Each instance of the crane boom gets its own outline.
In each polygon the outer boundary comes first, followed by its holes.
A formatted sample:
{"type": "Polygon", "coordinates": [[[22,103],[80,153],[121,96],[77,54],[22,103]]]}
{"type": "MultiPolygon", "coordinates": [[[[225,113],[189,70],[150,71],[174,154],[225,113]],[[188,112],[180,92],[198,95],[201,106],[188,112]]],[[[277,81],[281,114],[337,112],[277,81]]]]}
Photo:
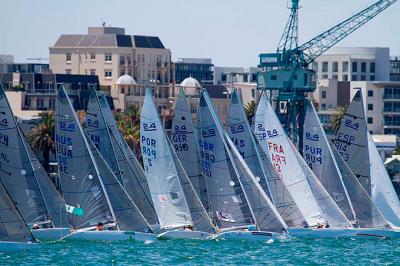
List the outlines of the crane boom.
{"type": "Polygon", "coordinates": [[[298,47],[297,51],[298,50],[303,52],[303,57],[301,61],[302,66],[306,66],[312,62],[323,53],[355,31],[367,22],[376,16],[384,10],[396,2],[398,0],[380,0],[347,19],[343,21],[298,47]]]}

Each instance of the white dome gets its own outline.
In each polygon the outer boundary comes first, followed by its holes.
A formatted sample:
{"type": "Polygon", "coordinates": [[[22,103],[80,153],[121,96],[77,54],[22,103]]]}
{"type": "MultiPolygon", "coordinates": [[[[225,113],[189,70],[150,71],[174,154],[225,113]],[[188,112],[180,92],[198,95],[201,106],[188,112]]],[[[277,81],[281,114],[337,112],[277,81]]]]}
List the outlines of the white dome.
{"type": "Polygon", "coordinates": [[[136,83],[135,79],[129,75],[125,74],[125,75],[120,76],[117,81],[116,84],[119,85],[135,85],[136,83]]]}
{"type": "Polygon", "coordinates": [[[184,79],[180,85],[181,86],[185,88],[187,87],[194,88],[200,87],[200,83],[195,79],[191,77],[187,77],[189,78],[184,79]]]}

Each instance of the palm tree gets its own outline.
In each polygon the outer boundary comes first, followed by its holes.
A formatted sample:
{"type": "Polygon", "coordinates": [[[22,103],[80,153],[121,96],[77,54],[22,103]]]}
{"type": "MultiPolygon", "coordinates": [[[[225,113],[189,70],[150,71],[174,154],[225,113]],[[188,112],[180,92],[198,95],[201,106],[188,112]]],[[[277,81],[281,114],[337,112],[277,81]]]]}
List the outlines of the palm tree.
{"type": "Polygon", "coordinates": [[[343,119],[346,112],[347,107],[345,106],[338,106],[333,117],[332,124],[333,132],[336,133],[338,131],[343,119]]]}
{"type": "Polygon", "coordinates": [[[38,114],[41,118],[41,122],[36,126],[30,129],[27,135],[28,141],[37,155],[40,151],[42,153],[43,165],[46,171],[50,170],[49,169],[50,156],[50,152],[55,154],[54,134],[55,130],[55,116],[54,112],[46,112],[38,114]]]}
{"type": "Polygon", "coordinates": [[[114,115],[116,121],[119,129],[122,135],[130,148],[137,154],[138,154],[140,150],[139,146],[140,132],[140,113],[139,109],[132,105],[127,111],[122,113],[120,112],[115,112],[114,115]]]}
{"type": "Polygon", "coordinates": [[[252,101],[248,103],[247,104],[244,108],[247,118],[250,124],[252,124],[252,118],[254,117],[256,110],[257,106],[255,102],[253,101],[252,101]]]}

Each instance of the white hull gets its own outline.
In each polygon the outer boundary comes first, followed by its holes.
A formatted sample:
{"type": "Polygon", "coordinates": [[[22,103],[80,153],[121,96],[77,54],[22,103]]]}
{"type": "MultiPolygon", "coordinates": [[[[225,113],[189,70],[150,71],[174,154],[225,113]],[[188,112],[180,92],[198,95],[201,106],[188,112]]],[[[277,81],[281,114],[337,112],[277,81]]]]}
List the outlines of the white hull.
{"type": "MultiPolygon", "coordinates": [[[[384,238],[391,238],[396,237],[396,232],[390,229],[386,229],[370,228],[356,228],[357,236],[358,237],[369,238],[373,237],[384,238]]],[[[400,237],[400,233],[399,231],[397,237],[400,237]]]]}
{"type": "Polygon", "coordinates": [[[31,228],[31,233],[32,233],[36,240],[43,241],[55,241],[60,239],[70,234],[70,228],[47,228],[43,229],[39,229],[33,230],[31,228]]]}
{"type": "Polygon", "coordinates": [[[357,232],[353,229],[337,228],[323,228],[319,229],[305,228],[288,228],[288,231],[291,236],[298,238],[347,238],[356,237],[357,232]]]}
{"type": "Polygon", "coordinates": [[[229,231],[220,233],[214,237],[214,239],[233,240],[258,241],[267,241],[284,237],[284,235],[282,234],[270,232],[260,231],[241,231],[237,230],[235,231],[229,231]]]}
{"type": "Polygon", "coordinates": [[[1,252],[12,251],[26,250],[38,248],[40,246],[36,243],[28,243],[16,242],[4,241],[0,241],[0,250],[1,252]]]}
{"type": "Polygon", "coordinates": [[[206,232],[196,231],[175,230],[174,230],[170,231],[167,231],[162,233],[157,236],[157,238],[161,240],[176,239],[196,239],[203,240],[208,239],[210,238],[210,234],[206,232]]]}
{"type": "Polygon", "coordinates": [[[108,241],[112,242],[132,240],[147,242],[148,241],[155,241],[157,237],[153,234],[129,231],[77,231],[72,233],[68,236],[64,238],[64,240],[85,241],[108,241]]]}

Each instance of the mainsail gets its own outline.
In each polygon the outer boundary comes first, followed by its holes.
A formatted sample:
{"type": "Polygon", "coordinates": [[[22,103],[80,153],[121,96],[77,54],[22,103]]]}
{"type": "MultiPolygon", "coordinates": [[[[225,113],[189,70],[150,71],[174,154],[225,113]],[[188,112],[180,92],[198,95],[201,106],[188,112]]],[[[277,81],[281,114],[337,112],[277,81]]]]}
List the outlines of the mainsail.
{"type": "Polygon", "coordinates": [[[58,92],[56,104],[56,125],[55,132],[56,152],[62,190],[69,215],[70,224],[77,229],[93,226],[100,222],[106,223],[115,222],[115,216],[113,212],[103,184],[101,180],[86,138],[76,116],[75,112],[63,87],[61,87],[58,92]]]}
{"type": "Polygon", "coordinates": [[[134,154],[120,133],[105,96],[102,96],[100,100],[101,109],[108,126],[109,131],[112,139],[121,170],[129,174],[123,175],[124,179],[125,190],[127,191],[149,223],[153,225],[158,224],[158,220],[150,193],[149,187],[147,181],[147,179],[142,167],[134,154]]]}
{"type": "Polygon", "coordinates": [[[198,114],[199,124],[199,148],[201,153],[202,161],[203,173],[206,177],[208,190],[209,206],[209,213],[211,217],[220,229],[228,229],[234,227],[246,226],[255,222],[243,191],[239,182],[237,174],[233,165],[233,158],[228,152],[222,127],[214,110],[207,92],[203,91],[200,98],[200,104],[198,114]]]}
{"type": "Polygon", "coordinates": [[[354,175],[341,156],[331,143],[332,152],[337,163],[339,169],[341,173],[343,182],[346,188],[354,210],[357,221],[356,222],[358,227],[365,228],[388,228],[389,224],[375,205],[370,197],[363,187],[354,175]]]}
{"type": "Polygon", "coordinates": [[[46,223],[53,222],[52,226],[70,227],[66,221],[65,206],[57,191],[56,191],[47,174],[41,167],[36,157],[31,150],[16,122],[13,115],[9,104],[2,88],[0,88],[0,172],[1,180],[13,200],[17,205],[24,219],[29,223],[46,223]]]}
{"type": "Polygon", "coordinates": [[[158,115],[157,109],[152,99],[152,91],[147,88],[141,115],[140,128],[142,154],[145,173],[148,181],[150,191],[161,228],[177,228],[189,225],[193,225],[192,219],[179,178],[179,174],[173,159],[171,152],[171,148],[158,115]]]}
{"type": "Polygon", "coordinates": [[[317,114],[311,102],[307,101],[306,106],[306,110],[304,122],[302,155],[309,167],[322,184],[332,198],[348,219],[353,223],[355,222],[355,217],[352,205],[345,187],[343,183],[341,173],[339,170],[333,154],[331,148],[330,144],[321,125],[317,114]]]}
{"type": "Polygon", "coordinates": [[[135,204],[149,223],[154,225],[158,223],[157,218],[151,198],[145,175],[141,167],[130,149],[122,137],[119,131],[105,97],[104,96],[99,100],[96,92],[93,88],[89,99],[86,123],[86,131],[90,136],[90,138],[97,148],[102,156],[110,167],[117,178],[135,204]]]}
{"type": "Polygon", "coordinates": [[[19,211],[10,197],[2,182],[0,182],[0,236],[0,241],[24,242],[28,242],[33,240],[31,233],[19,211]]]}
{"type": "Polygon", "coordinates": [[[323,214],[320,209],[318,203],[308,182],[307,177],[302,168],[292,149],[292,145],[280,123],[266,96],[264,94],[260,99],[255,118],[255,133],[263,150],[267,154],[276,171],[286,186],[287,189],[295,201],[305,220],[304,222],[309,226],[316,226],[319,224],[325,224],[325,220],[323,214]]]}
{"type": "MultiPolygon", "coordinates": [[[[256,177],[259,182],[259,184],[275,205],[279,213],[282,217],[289,227],[293,227],[300,226],[303,220],[302,216],[295,203],[286,189],[280,178],[277,175],[268,158],[263,158],[264,153],[262,152],[258,142],[254,137],[245,113],[240,98],[240,97],[235,89],[231,95],[231,103],[227,121],[227,131],[232,141],[250,170],[256,177]]],[[[262,202],[253,195],[251,198],[252,206],[258,205],[262,202]]]]}
{"type": "Polygon", "coordinates": [[[194,127],[190,107],[186,99],[186,97],[182,88],[180,88],[179,95],[176,103],[173,120],[172,119],[171,142],[172,142],[176,153],[192,184],[204,207],[208,210],[208,200],[206,182],[205,178],[202,173],[201,165],[201,161],[198,150],[197,143],[197,138],[194,127]]]}
{"type": "Polygon", "coordinates": [[[347,110],[339,129],[335,136],[334,144],[336,148],[353,173],[358,179],[372,199],[373,202],[387,220],[395,226],[400,226],[400,202],[395,192],[392,184],[369,132],[365,120],[365,113],[361,90],[359,90],[355,95],[347,110]]]}

